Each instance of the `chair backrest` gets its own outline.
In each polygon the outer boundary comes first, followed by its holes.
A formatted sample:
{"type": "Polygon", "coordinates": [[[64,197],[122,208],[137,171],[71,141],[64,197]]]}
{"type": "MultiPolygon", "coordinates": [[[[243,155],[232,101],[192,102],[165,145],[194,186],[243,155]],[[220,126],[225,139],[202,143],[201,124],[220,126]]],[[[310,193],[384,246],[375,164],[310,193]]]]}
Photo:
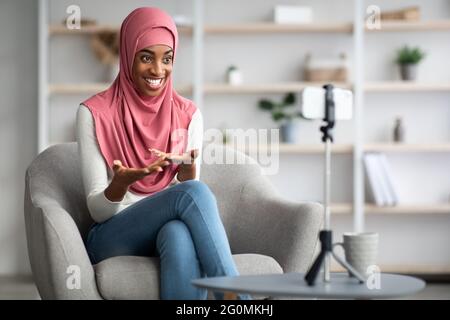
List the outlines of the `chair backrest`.
{"type": "Polygon", "coordinates": [[[80,164],[76,142],[53,145],[46,149],[36,157],[27,169],[26,178],[27,182],[26,184],[30,197],[31,205],[35,207],[42,207],[54,205],[62,208],[71,215],[78,228],[83,239],[87,236],[89,228],[93,222],[91,218],[87,207],[82,179],[80,164]]]}
{"type": "Polygon", "coordinates": [[[229,147],[225,147],[222,145],[210,144],[204,146],[200,176],[200,180],[206,183],[212,191],[216,197],[219,210],[225,228],[228,232],[233,224],[231,220],[240,211],[239,202],[244,186],[253,179],[262,174],[261,168],[256,161],[244,154],[229,147]]]}
{"type": "MultiPolygon", "coordinates": [[[[55,145],[51,146],[36,157],[27,170],[27,186],[30,198],[25,201],[30,201],[29,205],[36,207],[44,207],[48,205],[60,206],[71,215],[78,228],[83,239],[85,239],[90,226],[94,222],[91,218],[87,207],[79,159],[76,142],[55,145]]],[[[200,180],[206,183],[215,194],[226,230],[230,222],[229,220],[238,209],[237,204],[241,189],[251,178],[261,174],[261,169],[256,162],[241,152],[219,145],[206,145],[203,150],[203,160],[201,168],[200,180]],[[224,163],[226,159],[234,159],[233,163],[224,163]]]]}

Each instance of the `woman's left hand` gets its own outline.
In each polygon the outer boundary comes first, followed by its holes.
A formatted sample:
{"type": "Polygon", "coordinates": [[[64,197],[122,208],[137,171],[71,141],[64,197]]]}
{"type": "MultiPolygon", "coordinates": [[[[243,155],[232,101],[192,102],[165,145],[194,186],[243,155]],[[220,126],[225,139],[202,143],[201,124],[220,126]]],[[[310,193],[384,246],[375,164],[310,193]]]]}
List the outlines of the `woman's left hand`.
{"type": "Polygon", "coordinates": [[[198,157],[199,153],[198,149],[194,149],[180,155],[174,155],[170,153],[166,153],[156,149],[148,149],[159,157],[165,156],[165,159],[170,162],[179,164],[177,178],[180,181],[184,181],[191,180],[195,179],[196,175],[196,168],[195,159],[198,157]]]}
{"type": "Polygon", "coordinates": [[[198,156],[199,152],[198,153],[198,149],[194,149],[181,155],[177,155],[170,153],[168,153],[152,148],[147,149],[159,157],[163,157],[164,156],[167,160],[173,162],[171,163],[179,164],[190,165],[194,164],[195,160],[198,156]]]}

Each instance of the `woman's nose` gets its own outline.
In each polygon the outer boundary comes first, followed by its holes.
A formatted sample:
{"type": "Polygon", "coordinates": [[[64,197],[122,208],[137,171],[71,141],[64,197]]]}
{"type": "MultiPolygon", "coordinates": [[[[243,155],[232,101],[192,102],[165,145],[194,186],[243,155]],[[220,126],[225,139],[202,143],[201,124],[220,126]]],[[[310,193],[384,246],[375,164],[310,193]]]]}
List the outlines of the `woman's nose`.
{"type": "Polygon", "coordinates": [[[161,76],[165,75],[163,73],[163,67],[161,63],[156,63],[152,66],[151,70],[152,74],[156,76],[161,76]]]}

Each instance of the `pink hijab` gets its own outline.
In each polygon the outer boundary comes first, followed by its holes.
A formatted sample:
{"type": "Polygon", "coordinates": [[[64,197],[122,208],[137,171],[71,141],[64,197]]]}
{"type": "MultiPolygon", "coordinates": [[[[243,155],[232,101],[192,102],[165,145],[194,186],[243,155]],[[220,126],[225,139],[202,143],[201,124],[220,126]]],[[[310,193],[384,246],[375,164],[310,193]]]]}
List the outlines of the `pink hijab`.
{"type": "MultiPolygon", "coordinates": [[[[159,96],[141,96],[131,78],[133,61],[136,53],[142,49],[154,45],[160,44],[167,45],[173,49],[174,60],[178,42],[178,36],[175,24],[170,16],[160,9],[148,7],[133,10],[123,21],[120,32],[120,71],[116,79],[108,89],[95,95],[82,103],[90,109],[94,119],[96,135],[101,152],[108,166],[112,169],[114,160],[120,160],[124,166],[132,168],[142,168],[157,160],[157,156],[151,153],[147,148],[155,148],[162,151],[180,154],[186,151],[187,141],[187,130],[196,108],[193,102],[178,95],[172,87],[172,75],[167,79],[165,87],[159,96]]],[[[172,164],[164,168],[162,172],[155,172],[131,185],[130,190],[136,194],[149,195],[165,188],[173,179],[179,166],[172,164]]]]}

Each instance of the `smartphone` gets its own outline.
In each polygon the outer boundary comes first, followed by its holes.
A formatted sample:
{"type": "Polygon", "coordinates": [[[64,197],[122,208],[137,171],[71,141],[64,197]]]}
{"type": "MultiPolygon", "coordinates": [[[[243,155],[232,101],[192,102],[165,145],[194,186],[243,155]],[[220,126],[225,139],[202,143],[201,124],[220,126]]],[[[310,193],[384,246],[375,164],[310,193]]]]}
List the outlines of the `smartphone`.
{"type": "MultiPolygon", "coordinates": [[[[301,109],[301,113],[304,118],[309,119],[317,119],[321,120],[325,118],[325,89],[318,87],[307,87],[300,93],[301,109]]],[[[335,120],[348,120],[352,119],[353,99],[352,91],[338,88],[333,88],[333,95],[335,106],[335,120]]]]}

